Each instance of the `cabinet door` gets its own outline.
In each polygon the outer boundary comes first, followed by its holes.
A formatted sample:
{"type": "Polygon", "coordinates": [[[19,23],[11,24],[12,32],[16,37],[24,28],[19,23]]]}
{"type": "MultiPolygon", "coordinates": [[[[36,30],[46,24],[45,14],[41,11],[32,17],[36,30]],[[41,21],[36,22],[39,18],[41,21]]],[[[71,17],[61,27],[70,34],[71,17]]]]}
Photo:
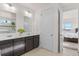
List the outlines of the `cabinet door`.
{"type": "Polygon", "coordinates": [[[0,41],[0,44],[1,56],[13,56],[13,41],[11,40],[7,40],[5,41],[0,41]]]}
{"type": "Polygon", "coordinates": [[[19,39],[15,39],[14,42],[14,56],[18,56],[23,54],[25,51],[25,39],[23,38],[17,38],[19,39]]]}
{"type": "Polygon", "coordinates": [[[34,38],[34,48],[38,47],[39,45],[39,35],[35,35],[34,38]]]}
{"type": "Polygon", "coordinates": [[[24,38],[26,39],[26,51],[29,51],[33,49],[33,37],[28,37],[24,38]]]}

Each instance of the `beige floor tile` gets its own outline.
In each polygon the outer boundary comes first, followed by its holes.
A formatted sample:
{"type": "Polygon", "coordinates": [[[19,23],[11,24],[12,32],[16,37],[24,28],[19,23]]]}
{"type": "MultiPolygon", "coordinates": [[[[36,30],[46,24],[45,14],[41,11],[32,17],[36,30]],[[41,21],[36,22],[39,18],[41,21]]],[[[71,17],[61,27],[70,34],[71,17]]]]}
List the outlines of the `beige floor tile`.
{"type": "Polygon", "coordinates": [[[33,50],[26,53],[21,56],[78,56],[77,50],[67,49],[69,48],[63,48],[63,53],[56,53],[49,51],[45,49],[41,49],[38,48],[34,49],[33,50]]]}
{"type": "Polygon", "coordinates": [[[33,50],[26,53],[21,56],[57,56],[62,55],[60,53],[56,53],[49,51],[45,49],[41,49],[37,48],[38,49],[33,49],[33,50]]]}
{"type": "Polygon", "coordinates": [[[63,47],[68,48],[74,49],[77,50],[78,48],[78,43],[66,42],[64,42],[63,45],[63,47]]]}
{"type": "Polygon", "coordinates": [[[69,49],[67,48],[63,48],[63,55],[66,56],[78,56],[78,50],[69,49]]]}

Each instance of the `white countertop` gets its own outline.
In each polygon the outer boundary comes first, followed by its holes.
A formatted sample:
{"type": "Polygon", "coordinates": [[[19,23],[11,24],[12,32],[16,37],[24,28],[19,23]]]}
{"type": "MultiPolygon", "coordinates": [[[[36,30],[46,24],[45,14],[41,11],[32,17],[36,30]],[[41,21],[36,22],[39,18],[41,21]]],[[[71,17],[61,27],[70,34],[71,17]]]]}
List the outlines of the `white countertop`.
{"type": "Polygon", "coordinates": [[[15,33],[10,33],[12,34],[1,34],[0,37],[0,41],[7,40],[9,40],[17,38],[26,37],[36,35],[34,34],[24,34],[20,35],[15,33]]]}

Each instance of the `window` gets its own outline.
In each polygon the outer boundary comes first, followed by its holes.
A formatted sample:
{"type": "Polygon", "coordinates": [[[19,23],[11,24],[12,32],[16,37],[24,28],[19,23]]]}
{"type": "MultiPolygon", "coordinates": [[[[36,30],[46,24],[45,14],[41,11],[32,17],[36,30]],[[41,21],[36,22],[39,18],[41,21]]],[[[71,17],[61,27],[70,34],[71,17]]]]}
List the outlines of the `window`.
{"type": "Polygon", "coordinates": [[[72,29],[72,24],[73,26],[72,22],[66,21],[64,24],[64,29],[72,29]]]}

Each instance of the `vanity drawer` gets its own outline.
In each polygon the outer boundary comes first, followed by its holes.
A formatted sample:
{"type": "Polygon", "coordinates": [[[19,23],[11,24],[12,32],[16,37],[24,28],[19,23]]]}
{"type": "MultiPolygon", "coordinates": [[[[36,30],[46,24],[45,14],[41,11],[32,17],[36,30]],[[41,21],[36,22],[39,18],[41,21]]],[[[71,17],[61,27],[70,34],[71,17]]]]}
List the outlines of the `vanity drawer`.
{"type": "Polygon", "coordinates": [[[33,37],[31,35],[30,37],[26,37],[25,40],[26,43],[25,44],[26,47],[24,48],[26,48],[26,52],[32,50],[33,48],[33,37]]]}
{"type": "Polygon", "coordinates": [[[13,41],[11,40],[7,40],[5,41],[0,41],[0,44],[1,56],[13,56],[13,41]]]}
{"type": "Polygon", "coordinates": [[[17,38],[19,39],[15,39],[14,42],[14,56],[18,56],[24,53],[25,51],[25,39],[23,38],[17,38]]]}

